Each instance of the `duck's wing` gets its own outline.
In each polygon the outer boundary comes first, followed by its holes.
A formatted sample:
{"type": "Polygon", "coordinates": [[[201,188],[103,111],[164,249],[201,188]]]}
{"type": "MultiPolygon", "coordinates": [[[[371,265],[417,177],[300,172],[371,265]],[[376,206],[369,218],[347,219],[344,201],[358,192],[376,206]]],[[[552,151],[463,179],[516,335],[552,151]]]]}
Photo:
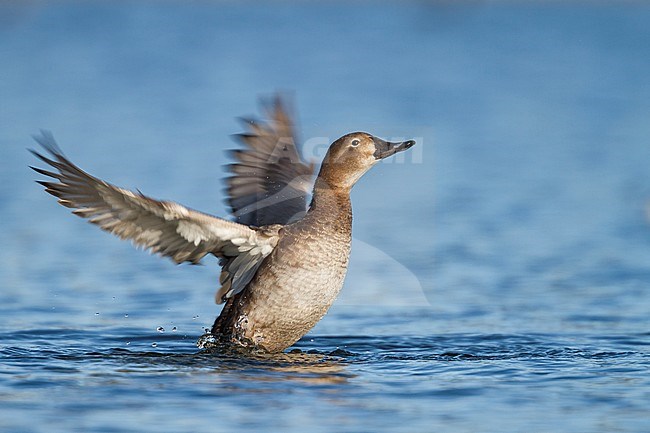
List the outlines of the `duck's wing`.
{"type": "Polygon", "coordinates": [[[226,180],[226,190],[229,197],[227,201],[237,222],[248,225],[260,226],[275,224],[286,224],[301,218],[306,211],[307,199],[313,184],[314,165],[303,163],[297,148],[297,142],[292,119],[280,97],[276,96],[272,102],[262,105],[270,121],[266,122],[249,119],[243,119],[247,132],[235,136],[244,148],[229,151],[238,162],[227,166],[231,174],[226,180]]]}
{"type": "Polygon", "coordinates": [[[156,200],[142,194],[123,189],[110,184],[87,173],[68,160],[57,145],[50,133],[44,131],[34,139],[51,155],[51,159],[35,151],[31,152],[58,172],[53,172],[33,167],[34,171],[58,181],[39,181],[62,205],[73,209],[74,214],[87,219],[101,228],[122,238],[131,240],[135,245],[151,252],[170,258],[177,263],[188,262],[196,264],[208,253],[221,258],[223,264],[229,264],[224,269],[220,281],[225,289],[220,299],[230,297],[243,289],[253,276],[264,258],[273,250],[278,240],[278,228],[255,229],[190,209],[174,202],[156,200]]]}

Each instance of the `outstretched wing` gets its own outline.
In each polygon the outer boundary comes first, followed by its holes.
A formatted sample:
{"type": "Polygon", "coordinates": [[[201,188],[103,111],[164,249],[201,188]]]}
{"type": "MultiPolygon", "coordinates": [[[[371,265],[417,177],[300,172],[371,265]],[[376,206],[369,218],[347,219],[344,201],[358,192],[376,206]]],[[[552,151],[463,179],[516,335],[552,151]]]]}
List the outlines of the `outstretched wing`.
{"type": "Polygon", "coordinates": [[[174,202],[157,200],[114,186],[83,171],[64,156],[49,132],[42,131],[41,135],[33,137],[50,155],[53,160],[33,150],[34,155],[58,171],[54,172],[32,167],[36,171],[59,182],[39,181],[45,187],[47,192],[57,197],[60,204],[73,209],[74,214],[87,219],[104,230],[124,239],[129,239],[137,246],[169,258],[177,263],[188,262],[196,264],[207,254],[212,254],[228,262],[229,266],[221,278],[221,283],[229,288],[224,292],[225,298],[230,297],[243,289],[253,276],[264,258],[273,250],[278,240],[278,230],[259,230],[192,210],[174,202]]]}
{"type": "Polygon", "coordinates": [[[307,165],[302,161],[297,149],[295,134],[292,121],[280,97],[276,96],[273,102],[263,106],[269,119],[268,123],[250,119],[243,119],[248,131],[236,136],[245,148],[229,151],[238,162],[228,166],[231,176],[227,178],[228,203],[236,222],[248,225],[259,226],[275,224],[286,224],[301,218],[306,211],[307,197],[311,191],[314,168],[313,164],[307,165]]]}

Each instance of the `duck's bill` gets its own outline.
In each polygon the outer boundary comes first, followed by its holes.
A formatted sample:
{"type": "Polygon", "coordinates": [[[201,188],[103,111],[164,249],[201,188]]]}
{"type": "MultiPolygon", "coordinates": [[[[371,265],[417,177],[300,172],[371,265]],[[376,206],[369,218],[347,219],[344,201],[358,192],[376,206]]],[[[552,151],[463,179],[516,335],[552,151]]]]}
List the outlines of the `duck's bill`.
{"type": "Polygon", "coordinates": [[[406,150],[415,145],[415,140],[410,140],[402,142],[388,142],[373,136],[373,140],[375,144],[375,148],[374,157],[379,160],[390,156],[396,153],[406,150]]]}

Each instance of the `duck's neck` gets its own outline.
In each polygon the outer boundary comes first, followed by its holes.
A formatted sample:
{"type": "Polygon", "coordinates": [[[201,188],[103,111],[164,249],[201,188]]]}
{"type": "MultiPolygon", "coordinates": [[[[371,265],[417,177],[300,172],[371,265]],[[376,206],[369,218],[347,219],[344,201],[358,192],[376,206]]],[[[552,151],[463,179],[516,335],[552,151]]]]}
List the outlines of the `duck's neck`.
{"type": "Polygon", "coordinates": [[[318,222],[339,230],[351,231],[352,211],[349,189],[333,188],[325,181],[321,179],[317,179],[313,192],[313,196],[307,216],[314,222],[318,222]]]}

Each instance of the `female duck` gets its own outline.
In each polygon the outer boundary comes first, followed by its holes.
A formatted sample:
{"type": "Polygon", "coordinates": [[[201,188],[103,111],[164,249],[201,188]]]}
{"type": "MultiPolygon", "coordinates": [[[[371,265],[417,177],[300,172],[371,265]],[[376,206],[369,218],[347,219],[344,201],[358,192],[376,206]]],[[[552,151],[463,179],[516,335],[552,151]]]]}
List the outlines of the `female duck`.
{"type": "Polygon", "coordinates": [[[222,269],[216,302],[226,304],[210,331],[219,341],[274,352],[282,351],[296,342],[324,316],[341,289],[349,261],[352,217],[350,191],[359,178],[380,160],[415,145],[414,141],[390,143],[363,132],[355,132],[341,137],[330,146],[314,184],[312,201],[305,213],[306,201],[313,167],[302,162],[297,151],[292,124],[280,100],[276,100],[268,109],[272,121],[268,124],[246,121],[250,131],[238,137],[245,147],[232,153],[238,162],[230,166],[231,175],[227,180],[229,201],[235,222],[192,210],[174,202],[157,200],[109,184],[83,171],[65,157],[50,134],[45,132],[34,138],[54,159],[32,152],[59,172],[52,172],[37,168],[33,169],[59,182],[39,182],[66,207],[73,208],[73,213],[124,239],[130,239],[135,245],[170,258],[177,263],[198,263],[207,253],[219,257],[222,269]]]}

